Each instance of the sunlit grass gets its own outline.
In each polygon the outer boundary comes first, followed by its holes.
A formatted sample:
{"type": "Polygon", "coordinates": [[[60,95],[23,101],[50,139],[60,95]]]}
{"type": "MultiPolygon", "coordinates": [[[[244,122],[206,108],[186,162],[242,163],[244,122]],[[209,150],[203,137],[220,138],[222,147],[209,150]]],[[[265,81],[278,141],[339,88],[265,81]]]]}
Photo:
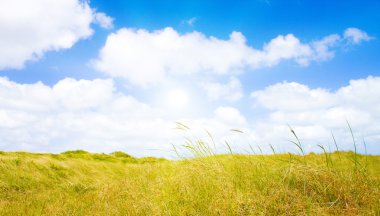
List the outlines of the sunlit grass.
{"type": "MultiPolygon", "coordinates": [[[[329,152],[320,144],[323,154],[306,154],[295,132],[291,129],[296,139],[294,143],[299,149],[301,154],[275,154],[275,148],[271,145],[274,155],[250,155],[234,154],[228,142],[229,154],[217,155],[214,150],[215,144],[212,135],[208,132],[210,143],[200,139],[187,138],[184,145],[179,147],[191,153],[193,157],[174,161],[154,158],[135,158],[123,152],[116,152],[109,154],[94,154],[79,150],[65,152],[61,154],[36,154],[21,152],[0,152],[0,215],[359,215],[380,215],[380,156],[361,155],[356,152],[329,152]]],[[[181,157],[178,145],[174,147],[175,152],[181,157]]],[[[191,130],[185,125],[177,125],[184,130],[191,130]]]]}

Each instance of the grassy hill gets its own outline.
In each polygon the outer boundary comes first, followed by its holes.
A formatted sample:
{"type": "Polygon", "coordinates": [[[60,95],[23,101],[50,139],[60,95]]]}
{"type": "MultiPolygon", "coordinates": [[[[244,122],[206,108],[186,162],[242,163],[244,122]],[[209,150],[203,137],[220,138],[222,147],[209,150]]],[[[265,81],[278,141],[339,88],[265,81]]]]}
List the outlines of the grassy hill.
{"type": "Polygon", "coordinates": [[[369,156],[357,155],[351,152],[338,152],[326,154],[310,154],[303,156],[289,154],[263,155],[221,155],[185,160],[174,161],[152,158],[134,158],[122,152],[117,152],[109,155],[103,154],[93,154],[83,151],[73,151],[60,154],[36,154],[20,152],[0,152],[0,215],[318,215],[380,215],[380,156],[369,156]]]}

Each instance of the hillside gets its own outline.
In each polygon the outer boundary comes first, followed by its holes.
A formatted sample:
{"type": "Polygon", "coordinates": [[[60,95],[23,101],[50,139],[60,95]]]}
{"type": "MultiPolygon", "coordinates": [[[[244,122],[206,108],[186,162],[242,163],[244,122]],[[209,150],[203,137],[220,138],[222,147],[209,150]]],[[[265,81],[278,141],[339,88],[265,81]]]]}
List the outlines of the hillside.
{"type": "Polygon", "coordinates": [[[356,155],[351,152],[338,152],[326,154],[310,154],[303,156],[287,154],[265,155],[220,155],[194,159],[174,161],[152,158],[134,158],[122,152],[117,152],[109,155],[103,154],[93,154],[83,151],[73,151],[60,154],[38,154],[19,152],[0,152],[0,215],[310,215],[380,215],[380,156],[370,156],[356,155]]]}

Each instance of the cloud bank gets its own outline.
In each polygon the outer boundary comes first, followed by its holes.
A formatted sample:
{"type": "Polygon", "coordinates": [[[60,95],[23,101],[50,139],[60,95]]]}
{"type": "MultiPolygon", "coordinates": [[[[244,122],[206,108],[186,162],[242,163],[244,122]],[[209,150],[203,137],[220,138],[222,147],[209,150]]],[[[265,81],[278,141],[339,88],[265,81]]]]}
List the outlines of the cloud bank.
{"type": "Polygon", "coordinates": [[[94,68],[112,77],[119,77],[124,78],[132,84],[139,86],[150,86],[164,81],[169,78],[182,77],[197,74],[209,74],[217,76],[224,75],[235,75],[248,70],[253,70],[265,67],[272,67],[286,60],[292,60],[302,66],[307,66],[314,61],[327,61],[335,56],[335,47],[346,41],[355,44],[368,40],[368,34],[356,28],[350,28],[346,30],[343,37],[337,34],[333,34],[305,44],[292,34],[280,35],[271,40],[260,49],[253,48],[247,44],[247,40],[241,32],[232,32],[227,40],[219,39],[215,37],[208,37],[201,33],[196,31],[189,33],[181,34],[169,27],[164,29],[151,32],[143,29],[135,29],[123,28],[109,35],[104,46],[100,51],[98,58],[93,60],[92,64],[94,68]]]}
{"type": "MultiPolygon", "coordinates": [[[[66,150],[79,149],[100,152],[109,152],[122,150],[138,156],[172,156],[172,142],[182,142],[182,135],[174,130],[176,119],[164,118],[165,114],[140,101],[133,97],[117,91],[113,81],[109,79],[79,80],[68,78],[62,80],[50,87],[40,82],[33,84],[21,84],[13,82],[5,78],[0,78],[0,149],[8,151],[15,150],[45,152],[61,152],[66,150]]],[[[235,117],[239,117],[238,125],[244,124],[244,119],[236,109],[225,107],[215,110],[215,115],[207,119],[199,119],[195,121],[200,128],[204,125],[215,126],[221,130],[228,131],[227,127],[223,122],[230,123],[235,117]]]]}
{"type": "MultiPolygon", "coordinates": [[[[12,150],[54,152],[76,149],[83,149],[96,152],[108,152],[122,150],[137,156],[174,156],[171,144],[179,145],[183,144],[183,134],[174,130],[175,126],[174,122],[178,120],[191,126],[195,135],[207,139],[206,128],[214,135],[219,153],[228,151],[223,140],[229,141],[234,152],[244,152],[249,149],[248,142],[254,146],[259,145],[267,153],[271,152],[268,143],[272,144],[277,151],[297,151],[288,140],[292,139],[288,124],[295,129],[307,151],[319,151],[316,145],[320,144],[328,148],[329,143],[334,151],[330,130],[334,132],[340,148],[345,150],[354,149],[346,123],[346,118],[353,128],[359,144],[364,136],[370,153],[379,153],[380,109],[380,77],[369,77],[365,79],[352,80],[349,84],[333,92],[325,89],[312,89],[300,83],[284,82],[275,84],[251,93],[252,113],[258,108],[266,110],[266,114],[258,119],[247,118],[236,107],[226,106],[217,107],[207,118],[172,119],[145,103],[131,96],[117,91],[114,83],[111,79],[77,80],[67,78],[50,87],[40,82],[32,84],[20,84],[0,77],[0,149],[7,151],[12,150]],[[234,128],[243,130],[245,134],[235,134],[229,130],[234,128]]],[[[360,143],[359,151],[364,152],[363,147],[360,143]]]]}

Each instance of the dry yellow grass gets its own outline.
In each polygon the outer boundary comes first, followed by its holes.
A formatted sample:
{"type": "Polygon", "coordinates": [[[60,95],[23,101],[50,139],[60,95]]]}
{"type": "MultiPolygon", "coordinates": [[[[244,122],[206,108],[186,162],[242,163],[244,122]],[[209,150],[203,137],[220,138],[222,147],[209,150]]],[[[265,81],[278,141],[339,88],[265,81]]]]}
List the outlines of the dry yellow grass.
{"type": "Polygon", "coordinates": [[[331,153],[326,156],[313,154],[302,156],[285,154],[269,155],[222,155],[177,161],[160,160],[152,158],[136,159],[120,152],[112,155],[92,154],[81,151],[62,154],[0,153],[0,215],[380,215],[380,157],[357,155],[360,169],[355,169],[354,153],[350,152],[331,153]],[[326,163],[326,159],[331,160],[332,164],[326,163]]]}

